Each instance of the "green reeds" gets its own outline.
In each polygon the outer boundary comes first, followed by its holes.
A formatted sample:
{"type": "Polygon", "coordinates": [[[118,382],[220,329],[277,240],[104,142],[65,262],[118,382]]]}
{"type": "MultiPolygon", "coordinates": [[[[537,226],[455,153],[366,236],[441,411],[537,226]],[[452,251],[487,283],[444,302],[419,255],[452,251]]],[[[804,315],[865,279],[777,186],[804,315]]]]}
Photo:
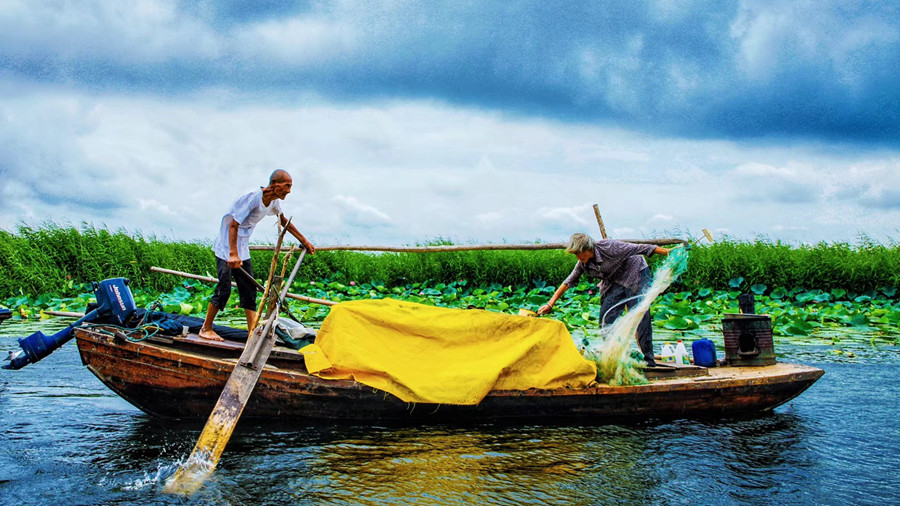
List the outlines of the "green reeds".
{"type": "Polygon", "coordinates": [[[150,272],[149,266],[156,265],[193,272],[215,271],[214,256],[208,246],[182,242],[168,242],[157,239],[129,235],[123,231],[112,232],[87,226],[80,230],[51,224],[40,228],[20,227],[16,235],[0,229],[0,298],[23,294],[27,295],[54,292],[65,293],[70,285],[116,277],[126,277],[138,286],[165,291],[169,290],[178,282],[150,272]]]}
{"type": "MultiPolygon", "coordinates": [[[[168,241],[100,229],[85,225],[80,229],[49,224],[40,228],[20,227],[16,234],[0,230],[0,298],[23,294],[66,293],[67,286],[114,277],[127,277],[138,287],[165,292],[182,282],[178,277],[150,272],[151,266],[201,274],[215,274],[215,260],[208,244],[168,241]]],[[[864,239],[859,246],[842,243],[791,246],[783,243],[759,240],[752,242],[730,241],[695,247],[691,251],[688,270],[672,288],[676,290],[706,288],[724,290],[747,289],[754,285],[765,285],[769,290],[779,287],[832,290],[843,289],[857,293],[888,287],[900,287],[900,246],[875,244],[864,239]]],[[[464,280],[471,286],[557,285],[569,274],[576,259],[560,250],[516,251],[503,250],[426,253],[370,253],[339,251],[322,251],[310,256],[301,269],[297,279],[364,283],[376,280],[389,287],[421,282],[448,283],[464,280]]],[[[271,251],[252,251],[254,265],[267,265],[271,260],[271,251]]],[[[659,260],[651,257],[651,265],[659,260]]]]}
{"type": "Polygon", "coordinates": [[[734,289],[740,288],[745,290],[754,285],[761,284],[771,289],[775,287],[818,289],[829,290],[838,288],[858,292],[862,292],[888,287],[900,287],[900,245],[885,246],[866,240],[855,246],[845,243],[820,243],[813,245],[790,246],[781,242],[758,241],[752,242],[720,242],[692,249],[688,271],[681,279],[681,286],[689,288],[734,289]],[[737,287],[733,281],[743,278],[737,287]]]}

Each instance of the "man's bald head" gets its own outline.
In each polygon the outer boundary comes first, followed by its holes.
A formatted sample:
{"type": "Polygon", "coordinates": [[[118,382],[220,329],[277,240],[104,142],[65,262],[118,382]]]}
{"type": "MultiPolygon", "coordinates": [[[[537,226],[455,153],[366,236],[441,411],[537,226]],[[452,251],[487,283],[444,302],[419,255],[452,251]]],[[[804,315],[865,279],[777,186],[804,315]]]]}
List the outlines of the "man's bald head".
{"type": "Polygon", "coordinates": [[[277,169],[271,174],[269,182],[270,185],[278,183],[287,182],[293,181],[290,175],[286,170],[281,169],[277,169]]]}

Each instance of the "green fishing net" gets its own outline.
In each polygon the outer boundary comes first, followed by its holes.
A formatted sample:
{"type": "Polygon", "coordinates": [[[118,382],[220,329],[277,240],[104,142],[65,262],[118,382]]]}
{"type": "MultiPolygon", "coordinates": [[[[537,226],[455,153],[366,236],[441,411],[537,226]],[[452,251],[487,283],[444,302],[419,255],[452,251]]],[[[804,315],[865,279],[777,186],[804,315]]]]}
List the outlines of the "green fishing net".
{"type": "Polygon", "coordinates": [[[648,383],[641,370],[644,366],[643,358],[638,354],[632,357],[631,348],[635,340],[635,332],[643,316],[650,308],[652,302],[672,284],[687,268],[689,252],[686,248],[680,247],[671,250],[654,274],[652,282],[642,298],[630,303],[628,311],[611,324],[601,328],[597,336],[587,338],[583,355],[598,365],[598,380],[614,385],[635,385],[648,383]]]}

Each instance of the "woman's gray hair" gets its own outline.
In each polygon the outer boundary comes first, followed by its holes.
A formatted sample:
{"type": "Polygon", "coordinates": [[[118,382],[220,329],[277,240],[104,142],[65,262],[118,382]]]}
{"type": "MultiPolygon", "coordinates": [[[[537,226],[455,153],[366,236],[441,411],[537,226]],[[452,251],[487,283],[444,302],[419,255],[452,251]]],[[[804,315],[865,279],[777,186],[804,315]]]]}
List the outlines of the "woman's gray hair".
{"type": "Polygon", "coordinates": [[[587,251],[593,251],[595,247],[595,242],[589,235],[582,233],[575,233],[570,238],[566,247],[566,253],[577,254],[587,251]]]}

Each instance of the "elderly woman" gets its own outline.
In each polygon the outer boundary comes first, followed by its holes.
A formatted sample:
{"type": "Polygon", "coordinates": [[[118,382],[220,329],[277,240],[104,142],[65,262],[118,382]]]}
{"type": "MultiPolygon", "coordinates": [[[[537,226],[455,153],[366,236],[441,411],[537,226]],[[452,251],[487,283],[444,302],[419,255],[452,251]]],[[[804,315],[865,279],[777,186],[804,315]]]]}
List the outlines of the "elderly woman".
{"type": "MultiPolygon", "coordinates": [[[[572,235],[566,247],[566,251],[575,255],[578,260],[572,272],[558,288],[548,302],[537,311],[539,315],[548,314],[559,299],[567,289],[576,285],[583,273],[590,278],[600,280],[599,293],[602,299],[600,311],[601,321],[605,314],[606,318],[601,324],[610,324],[620,316],[626,307],[632,307],[637,304],[637,300],[631,300],[619,305],[619,303],[644,292],[650,284],[651,278],[650,269],[643,255],[650,255],[654,254],[667,255],[671,250],[649,244],[637,244],[608,239],[604,239],[596,242],[586,234],[578,233],[572,235]]],[[[648,366],[655,366],[652,339],[652,330],[649,312],[644,314],[638,326],[637,333],[638,343],[648,366]]]]}

